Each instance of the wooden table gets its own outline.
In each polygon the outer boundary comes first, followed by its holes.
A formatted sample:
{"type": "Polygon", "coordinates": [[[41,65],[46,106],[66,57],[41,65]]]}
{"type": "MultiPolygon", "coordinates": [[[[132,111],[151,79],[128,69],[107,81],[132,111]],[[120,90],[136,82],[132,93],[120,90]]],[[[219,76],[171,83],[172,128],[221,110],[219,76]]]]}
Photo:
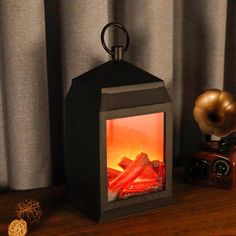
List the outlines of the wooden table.
{"type": "Polygon", "coordinates": [[[44,213],[40,223],[36,227],[31,229],[28,235],[53,236],[75,235],[82,236],[146,236],[178,235],[205,236],[210,235],[214,236],[225,235],[236,235],[236,188],[231,190],[221,190],[217,189],[192,186],[182,183],[174,183],[174,189],[175,195],[178,199],[178,203],[173,205],[153,210],[154,211],[144,212],[121,219],[118,219],[103,223],[95,223],[89,219],[68,203],[65,199],[65,193],[64,186],[59,186],[43,189],[28,191],[24,191],[0,194],[0,236],[7,236],[7,228],[9,223],[15,218],[14,207],[17,202],[28,197],[36,198],[40,200],[43,206],[44,213]]]}

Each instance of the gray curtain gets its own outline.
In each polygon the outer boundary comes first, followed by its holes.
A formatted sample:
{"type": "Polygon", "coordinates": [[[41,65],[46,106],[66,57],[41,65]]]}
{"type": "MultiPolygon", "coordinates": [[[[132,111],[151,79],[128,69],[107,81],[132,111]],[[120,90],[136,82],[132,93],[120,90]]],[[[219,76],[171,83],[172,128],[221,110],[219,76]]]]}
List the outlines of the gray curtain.
{"type": "MultiPolygon", "coordinates": [[[[185,154],[197,148],[202,136],[192,117],[193,102],[195,97],[204,90],[212,87],[236,92],[236,88],[234,80],[236,57],[236,2],[223,0],[177,0],[119,0],[73,0],[69,1],[37,0],[0,0],[0,131],[0,188],[25,189],[48,186],[54,183],[62,183],[64,178],[63,167],[63,99],[70,85],[72,78],[98,65],[107,61],[109,57],[100,44],[100,33],[103,26],[110,21],[117,21],[125,25],[131,35],[131,45],[124,59],[164,79],[173,102],[174,114],[174,160],[175,164],[182,164],[185,154]]],[[[120,38],[111,35],[108,39],[110,46],[120,38]]]]}

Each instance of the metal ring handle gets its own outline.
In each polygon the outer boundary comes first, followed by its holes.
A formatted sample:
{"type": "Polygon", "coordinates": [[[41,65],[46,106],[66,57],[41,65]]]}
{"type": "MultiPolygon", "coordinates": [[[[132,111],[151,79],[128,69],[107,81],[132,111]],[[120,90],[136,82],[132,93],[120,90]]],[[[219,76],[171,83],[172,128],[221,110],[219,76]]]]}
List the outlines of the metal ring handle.
{"type": "Polygon", "coordinates": [[[124,26],[119,23],[115,22],[110,22],[112,23],[108,23],[103,29],[101,33],[101,42],[104,49],[111,55],[115,54],[110,50],[107,46],[105,42],[104,37],[106,31],[109,27],[114,26],[118,27],[124,32],[126,39],[126,44],[123,50],[125,52],[127,49],[129,45],[129,36],[128,32],[124,26]]]}

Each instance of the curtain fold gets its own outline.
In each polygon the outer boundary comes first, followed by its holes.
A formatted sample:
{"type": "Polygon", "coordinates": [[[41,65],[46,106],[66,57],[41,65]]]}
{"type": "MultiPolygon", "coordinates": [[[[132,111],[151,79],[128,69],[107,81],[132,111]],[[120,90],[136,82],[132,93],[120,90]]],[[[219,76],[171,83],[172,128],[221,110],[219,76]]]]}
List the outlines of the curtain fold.
{"type": "MultiPolygon", "coordinates": [[[[112,21],[117,21],[125,25],[130,34],[130,47],[125,55],[125,59],[164,80],[173,102],[174,116],[174,164],[182,164],[187,153],[197,149],[203,136],[193,119],[192,114],[195,97],[206,89],[212,88],[227,89],[232,92],[236,92],[234,78],[236,71],[236,45],[235,41],[236,29],[236,1],[198,0],[143,0],[129,1],[101,0],[97,1],[89,0],[58,1],[50,0],[9,0],[0,2],[0,158],[0,189],[7,187],[14,189],[24,189],[44,187],[54,183],[63,183],[63,101],[73,78],[110,59],[109,55],[103,49],[100,42],[100,32],[104,25],[112,21]]],[[[109,31],[106,37],[109,47],[124,40],[117,31],[113,34],[109,31]]]]}
{"type": "Polygon", "coordinates": [[[236,45],[235,41],[236,37],[236,1],[228,1],[227,14],[226,38],[225,57],[224,79],[224,89],[228,90],[236,94],[236,85],[235,81],[236,73],[236,45]]]}
{"type": "Polygon", "coordinates": [[[62,60],[62,69],[64,88],[64,95],[67,92],[71,84],[71,79],[79,75],[108,60],[108,56],[101,46],[100,39],[100,34],[101,30],[105,24],[110,21],[109,15],[110,13],[108,0],[92,1],[94,0],[68,1],[60,0],[61,28],[61,38],[62,60]]]}
{"type": "MultiPolygon", "coordinates": [[[[49,128],[48,105],[47,82],[45,30],[44,3],[40,0],[33,1],[27,0],[21,0],[0,1],[0,14],[1,56],[1,83],[3,94],[3,111],[4,128],[7,163],[8,185],[14,189],[26,189],[45,186],[51,184],[51,172],[49,128]]],[[[4,166],[1,166],[0,174],[2,173],[4,166]]]]}
{"type": "Polygon", "coordinates": [[[131,1],[120,0],[122,1],[114,1],[114,20],[120,22],[125,25],[129,32],[131,39],[130,47],[125,55],[126,60],[156,75],[165,81],[170,94],[172,89],[173,69],[173,60],[172,62],[173,54],[173,0],[136,0],[135,4],[131,1]]]}
{"type": "Polygon", "coordinates": [[[203,136],[200,130],[193,119],[192,113],[194,106],[194,99],[205,90],[211,88],[223,89],[224,73],[225,45],[227,6],[227,1],[202,0],[196,1],[181,0],[175,2],[175,13],[174,60],[174,75],[173,80],[174,89],[173,98],[176,125],[175,128],[175,140],[179,144],[175,146],[176,154],[179,158],[178,160],[181,164],[185,155],[191,151],[198,149],[199,144],[202,140],[203,136]]]}
{"type": "MultiPolygon", "coordinates": [[[[6,148],[5,137],[5,131],[4,126],[5,128],[4,122],[4,118],[3,114],[4,114],[3,100],[4,96],[3,83],[2,79],[0,79],[0,189],[4,189],[7,188],[8,183],[7,164],[6,148]]],[[[0,58],[0,73],[2,72],[3,68],[2,69],[1,56],[0,58]]],[[[1,34],[0,36],[0,45],[1,43],[1,34]]],[[[0,53],[1,54],[2,54],[1,50],[0,53]]]]}

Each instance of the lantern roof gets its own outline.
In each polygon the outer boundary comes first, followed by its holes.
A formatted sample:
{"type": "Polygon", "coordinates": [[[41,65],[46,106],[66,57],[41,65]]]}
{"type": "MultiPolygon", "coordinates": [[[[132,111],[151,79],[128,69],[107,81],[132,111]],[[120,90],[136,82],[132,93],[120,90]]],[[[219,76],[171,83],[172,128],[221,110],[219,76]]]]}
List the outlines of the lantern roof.
{"type": "Polygon", "coordinates": [[[162,80],[138,67],[133,65],[128,62],[123,60],[117,61],[111,60],[73,79],[73,83],[76,85],[81,86],[98,88],[98,89],[110,87],[124,86],[138,84],[152,83],[163,82],[162,80]]]}

